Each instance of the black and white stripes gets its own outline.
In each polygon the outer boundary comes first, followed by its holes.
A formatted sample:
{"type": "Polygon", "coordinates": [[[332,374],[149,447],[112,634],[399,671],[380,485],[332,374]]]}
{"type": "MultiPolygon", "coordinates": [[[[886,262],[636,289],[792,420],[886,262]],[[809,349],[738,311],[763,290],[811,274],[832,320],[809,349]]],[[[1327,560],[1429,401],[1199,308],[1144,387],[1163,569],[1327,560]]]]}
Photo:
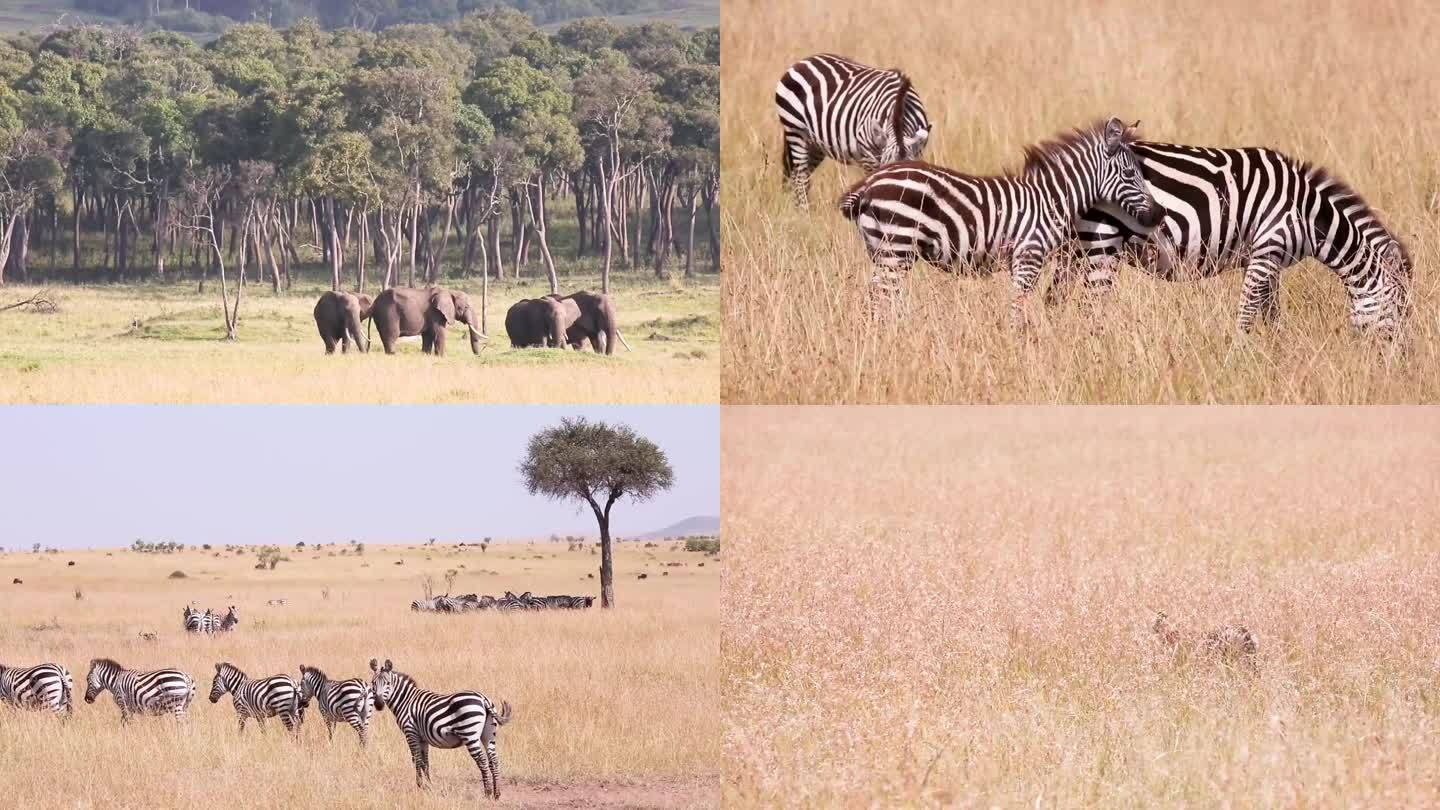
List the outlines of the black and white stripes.
{"type": "Polygon", "coordinates": [[[150,671],[127,670],[112,659],[93,659],[87,677],[87,688],[84,698],[86,703],[92,703],[101,691],[109,690],[121,712],[122,721],[127,721],[131,714],[144,714],[155,715],[169,713],[183,720],[195,693],[194,681],[187,674],[175,669],[165,669],[150,671]]]}
{"type": "Polygon", "coordinates": [[[245,728],[246,719],[254,718],[264,731],[264,720],[268,717],[278,716],[287,731],[293,731],[299,726],[300,706],[300,693],[293,680],[286,675],[278,675],[255,679],[248,678],[245,673],[230,663],[216,663],[216,671],[208,701],[215,704],[227,692],[232,695],[232,701],[238,715],[240,732],[245,728]]]}
{"type": "Polygon", "coordinates": [[[1022,300],[1035,287],[1045,258],[1055,247],[1072,236],[1076,216],[1099,203],[1112,204],[1136,220],[1153,226],[1163,214],[1142,180],[1140,163],[1132,149],[1133,134],[1119,119],[1113,118],[1028,149],[1022,174],[983,177],[967,175],[922,162],[903,162],[883,167],[856,184],[841,200],[841,214],[856,223],[875,266],[870,283],[871,304],[898,297],[903,277],[919,257],[948,270],[977,269],[982,260],[1008,257],[1014,295],[1012,309],[1018,317],[1022,300]]]}
{"type": "Polygon", "coordinates": [[[889,163],[921,158],[932,127],[920,99],[907,76],[897,70],[876,69],[833,54],[820,54],[800,61],[791,66],[777,84],[775,100],[784,135],[783,166],[800,207],[807,207],[810,176],[826,156],[845,164],[860,164],[868,172],[889,163]]]}
{"type": "MultiPolygon", "coordinates": [[[[1108,288],[1118,256],[1129,252],[1148,271],[1167,280],[1212,276],[1236,267],[1244,269],[1244,292],[1237,318],[1237,328],[1249,332],[1257,318],[1271,322],[1279,316],[1279,275],[1282,270],[1312,256],[1337,273],[1350,298],[1350,319],[1354,326],[1388,335],[1396,329],[1408,310],[1411,263],[1404,245],[1383,224],[1360,195],[1324,169],[1267,148],[1220,149],[1138,141],[1132,147],[1142,161],[1144,177],[1166,216],[1157,227],[1151,227],[1101,204],[1081,217],[1076,228],[1091,265],[1088,285],[1108,288]]],[[[1062,300],[1075,275],[1070,273],[1056,279],[1052,300],[1062,300]]]]}
{"type": "Polygon", "coordinates": [[[466,691],[450,694],[440,694],[421,689],[411,677],[395,670],[390,659],[385,661],[383,667],[373,658],[370,663],[373,674],[372,685],[375,707],[382,710],[389,707],[406,739],[416,771],[416,786],[423,786],[423,779],[429,779],[428,749],[432,746],[449,750],[464,745],[479,769],[486,796],[498,800],[500,771],[496,742],[497,728],[512,719],[509,704],[504,702],[498,710],[490,699],[477,692],[466,691]]]}
{"type": "Polygon", "coordinates": [[[300,666],[301,676],[299,698],[302,718],[309,701],[315,698],[330,737],[333,741],[335,724],[343,722],[348,724],[358,732],[361,746],[367,743],[369,723],[373,712],[373,694],[369,684],[359,679],[336,681],[329,680],[323,671],[309,666],[300,666]]]}
{"type": "Polygon", "coordinates": [[[237,610],[233,605],[228,610],[226,614],[222,617],[207,609],[203,613],[187,605],[182,611],[184,628],[188,632],[200,634],[207,634],[221,632],[230,632],[239,622],[237,610]]]}
{"type": "Polygon", "coordinates": [[[27,710],[49,709],[62,716],[68,716],[72,710],[73,682],[69,672],[59,664],[46,663],[26,668],[20,668],[0,665],[0,701],[27,710]]]}

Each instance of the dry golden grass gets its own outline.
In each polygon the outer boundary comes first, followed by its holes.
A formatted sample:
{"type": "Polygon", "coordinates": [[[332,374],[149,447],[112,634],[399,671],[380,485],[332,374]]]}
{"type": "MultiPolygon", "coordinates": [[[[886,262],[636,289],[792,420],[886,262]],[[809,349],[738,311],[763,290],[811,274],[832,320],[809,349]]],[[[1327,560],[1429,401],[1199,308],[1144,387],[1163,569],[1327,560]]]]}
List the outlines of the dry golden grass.
{"type": "Polygon", "coordinates": [[[1221,1],[1197,4],[1105,0],[942,3],[918,12],[878,13],[874,2],[728,2],[722,31],[723,307],[722,399],[727,402],[1056,402],[1407,403],[1440,401],[1440,131],[1431,112],[1440,107],[1440,82],[1429,54],[1440,33],[1440,6],[1405,2],[1351,3],[1221,1]],[[1332,272],[1312,260],[1283,274],[1281,322],[1240,341],[1233,334],[1241,274],[1195,284],[1161,283],[1134,269],[1122,273],[1117,291],[1103,301],[1077,300],[1047,311],[1035,300],[1025,338],[1007,328],[1008,275],[966,280],[921,265],[910,277],[911,316],[902,325],[868,326],[861,315],[870,266],[858,235],[833,204],[862,171],[828,161],[817,170],[809,215],[798,211],[781,179],[781,132],[773,105],[774,85],[792,61],[825,50],[910,73],[936,125],[926,159],[980,174],[1018,167],[1023,145],[1110,114],[1139,118],[1146,138],[1203,145],[1268,145],[1328,166],[1353,184],[1409,246],[1415,266],[1415,314],[1398,357],[1350,330],[1344,291],[1332,272]]]}
{"type": "Polygon", "coordinates": [[[0,660],[11,665],[53,660],[69,668],[77,688],[75,717],[62,726],[52,715],[22,714],[0,705],[0,779],[8,806],[199,807],[220,804],[260,808],[351,807],[432,808],[484,802],[478,770],[463,749],[431,751],[432,788],[417,792],[408,750],[390,712],[375,713],[369,750],[360,750],[354,731],[342,726],[330,744],[314,705],[298,740],[287,738],[277,720],[239,734],[228,696],[213,706],[206,701],[217,661],[230,661],[255,676],[285,672],[297,677],[301,663],[321,667],[333,678],[366,676],[370,657],[389,658],[435,692],[474,689],[512,704],[514,719],[499,732],[503,806],[714,806],[719,782],[718,627],[719,564],[697,567],[703,555],[623,545],[616,553],[618,609],[518,615],[420,615],[407,606],[422,594],[419,576],[461,566],[454,592],[598,593],[597,556],[539,542],[478,549],[369,547],[363,557],[291,552],[275,571],[253,571],[254,557],[190,551],[172,555],[93,552],[1,555],[0,660]],[[108,694],[88,706],[81,701],[89,659],[107,655],[134,669],[176,665],[196,677],[198,694],[187,725],[177,730],[171,718],[138,718],[124,729],[108,694]],[[190,600],[218,609],[237,604],[243,622],[233,634],[211,638],[190,636],[180,629],[180,608],[190,600]],[[142,630],[159,632],[156,643],[139,639],[142,630]],[[288,597],[286,607],[268,607],[267,599],[288,597]],[[187,572],[188,580],[166,579],[175,568],[187,572]]]}
{"type": "MultiPolygon", "coordinates": [[[[547,293],[549,288],[535,282],[492,284],[488,340],[478,358],[471,354],[463,328],[451,329],[446,358],[422,356],[418,338],[401,339],[396,356],[385,356],[373,331],[373,353],[326,356],[311,314],[322,287],[311,282],[277,298],[264,286],[250,285],[242,303],[238,342],[226,343],[217,291],[198,296],[193,283],[50,287],[60,309],[55,315],[16,310],[0,314],[0,403],[562,403],[577,402],[622,404],[716,402],[719,394],[719,285],[713,276],[689,282],[618,279],[614,288],[622,333],[632,348],[608,357],[591,353],[511,349],[503,327],[505,312],[514,301],[547,293]]],[[[0,304],[29,297],[36,288],[0,287],[0,304]]],[[[565,278],[566,289],[599,288],[597,279],[565,278]]],[[[478,305],[478,283],[463,285],[478,305]]]]}
{"type": "Polygon", "coordinates": [[[723,456],[727,559],[721,643],[726,732],[722,799],[727,806],[1422,807],[1440,801],[1440,610],[1436,528],[1440,523],[1440,444],[1433,410],[1292,408],[734,408],[728,409],[723,456]],[[1246,625],[1258,640],[1258,676],[1195,656],[1172,661],[1150,629],[1158,609],[1192,640],[1224,624],[1246,625]]]}

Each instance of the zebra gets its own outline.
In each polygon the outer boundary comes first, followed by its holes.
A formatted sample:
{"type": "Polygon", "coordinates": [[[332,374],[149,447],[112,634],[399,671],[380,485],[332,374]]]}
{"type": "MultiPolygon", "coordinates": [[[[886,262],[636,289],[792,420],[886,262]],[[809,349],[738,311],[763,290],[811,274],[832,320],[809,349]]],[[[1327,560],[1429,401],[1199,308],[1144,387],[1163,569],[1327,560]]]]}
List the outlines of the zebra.
{"type": "MultiPolygon", "coordinates": [[[[1357,192],[1324,168],[1266,148],[1210,148],[1140,141],[1132,145],[1152,194],[1165,210],[1164,220],[1152,226],[1137,222],[1103,202],[1081,215],[1076,230],[1090,266],[1086,285],[1102,290],[1112,286],[1114,266],[1122,253],[1151,260],[1139,264],[1153,275],[1169,281],[1213,276],[1235,267],[1244,268],[1244,292],[1236,320],[1237,330],[1248,333],[1258,319],[1271,323],[1279,317],[1279,273],[1310,256],[1330,267],[1345,285],[1350,301],[1350,321],[1355,328],[1392,335],[1407,314],[1412,266],[1406,247],[1379,219],[1357,192]]],[[[1063,301],[1077,273],[1073,271],[1056,278],[1047,302],[1063,301]]]]}
{"type": "Polygon", "coordinates": [[[239,622],[237,610],[234,606],[230,606],[226,614],[223,618],[211,614],[212,618],[212,629],[208,632],[230,632],[239,622]]]}
{"type": "Polygon", "coordinates": [[[214,705],[228,691],[232,696],[232,702],[239,718],[239,729],[242,733],[247,719],[254,718],[264,732],[264,718],[278,716],[287,731],[295,731],[300,725],[299,690],[293,680],[286,675],[276,675],[263,678],[251,679],[241,670],[228,662],[222,662],[215,665],[216,671],[208,700],[214,705]]]}
{"type": "Polygon", "coordinates": [[[519,610],[526,610],[530,608],[527,601],[530,595],[528,591],[522,596],[518,596],[507,590],[503,597],[497,598],[495,607],[500,610],[504,611],[519,610]]]}
{"type": "Polygon", "coordinates": [[[1008,255],[1013,288],[1012,317],[1020,319],[1023,302],[1037,282],[1046,256],[1072,234],[1075,217],[1100,202],[1112,203],[1138,221],[1154,225],[1165,213],[1151,196],[1141,176],[1140,158],[1132,150],[1134,131],[1115,117],[1025,149],[1025,163],[1021,174],[981,177],[960,174],[928,163],[909,161],[883,167],[853,186],[840,202],[841,214],[856,223],[875,266],[869,288],[872,313],[881,299],[899,300],[901,281],[918,257],[952,271],[964,267],[984,271],[981,261],[1008,255]]]}
{"type": "Polygon", "coordinates": [[[214,615],[208,610],[202,612],[187,605],[182,609],[184,628],[187,632],[198,633],[207,633],[214,615]]]}
{"type": "Polygon", "coordinates": [[[411,604],[411,610],[417,612],[432,612],[436,610],[436,599],[415,600],[411,604]]]}
{"type": "Polygon", "coordinates": [[[517,598],[524,603],[525,609],[530,610],[541,610],[546,608],[546,602],[544,597],[534,596],[531,592],[526,591],[517,598]]]}
{"type": "Polygon", "coordinates": [[[922,103],[909,78],[898,70],[876,69],[834,54],[821,54],[801,60],[790,67],[777,84],[775,100],[783,133],[783,169],[801,209],[808,209],[810,176],[827,156],[843,164],[860,164],[867,174],[888,163],[921,157],[933,129],[922,103]]]}
{"type": "Polygon", "coordinates": [[[358,679],[339,681],[330,681],[323,671],[309,666],[300,666],[299,701],[301,718],[312,697],[317,700],[321,716],[324,720],[331,741],[336,723],[346,722],[357,731],[362,748],[367,744],[368,726],[373,713],[373,695],[370,684],[358,679]]]}
{"type": "Polygon", "coordinates": [[[465,603],[460,599],[446,595],[433,598],[434,610],[439,612],[452,613],[458,613],[463,611],[465,607],[465,603]]]}
{"type": "Polygon", "coordinates": [[[83,700],[92,704],[101,691],[109,690],[120,710],[122,722],[127,722],[131,714],[173,714],[179,721],[184,719],[195,694],[194,682],[190,676],[176,669],[164,669],[152,671],[127,670],[111,658],[92,659],[87,677],[87,689],[83,700]]]}
{"type": "Polygon", "coordinates": [[[388,658],[382,668],[375,659],[371,659],[373,697],[375,708],[381,710],[389,706],[407,742],[416,771],[416,787],[423,787],[422,777],[429,780],[428,746],[451,749],[464,745],[479,768],[486,796],[495,799],[500,797],[500,772],[496,741],[497,728],[511,721],[511,710],[508,702],[503,702],[498,710],[491,700],[479,692],[467,691],[450,694],[438,694],[420,688],[413,678],[394,669],[388,658]]]}
{"type": "Polygon", "coordinates": [[[70,673],[61,664],[43,663],[29,668],[19,668],[0,665],[0,702],[5,702],[23,709],[39,709],[48,708],[58,715],[68,717],[72,711],[73,682],[70,673]]]}

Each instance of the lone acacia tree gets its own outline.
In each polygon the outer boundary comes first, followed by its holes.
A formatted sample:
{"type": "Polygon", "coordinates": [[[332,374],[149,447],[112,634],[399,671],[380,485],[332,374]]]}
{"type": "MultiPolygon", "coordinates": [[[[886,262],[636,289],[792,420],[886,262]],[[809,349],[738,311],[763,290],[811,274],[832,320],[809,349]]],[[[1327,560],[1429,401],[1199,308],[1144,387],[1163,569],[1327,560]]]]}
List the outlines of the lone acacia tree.
{"type": "Polygon", "coordinates": [[[613,426],[576,418],[562,420],[559,426],[543,430],[531,437],[520,471],[531,494],[540,494],[555,500],[580,500],[589,504],[597,519],[601,548],[601,602],[605,609],[614,606],[612,553],[610,531],[611,508],[623,497],[639,503],[673,486],[673,471],[663,451],[651,441],[640,436],[626,425],[613,426]]]}

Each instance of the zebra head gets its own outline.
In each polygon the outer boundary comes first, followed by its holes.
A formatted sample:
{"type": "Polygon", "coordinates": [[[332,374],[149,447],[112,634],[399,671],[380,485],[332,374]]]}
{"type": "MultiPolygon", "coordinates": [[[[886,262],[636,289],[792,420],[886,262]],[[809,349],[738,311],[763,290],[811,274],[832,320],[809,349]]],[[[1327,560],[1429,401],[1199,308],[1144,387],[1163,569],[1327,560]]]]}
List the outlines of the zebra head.
{"type": "Polygon", "coordinates": [[[244,678],[244,673],[229,663],[222,663],[215,664],[216,672],[209,695],[209,700],[212,704],[217,702],[226,692],[235,690],[244,678]]]}
{"type": "Polygon", "coordinates": [[[1361,276],[1372,280],[1365,288],[1350,288],[1351,307],[1350,318],[1352,325],[1364,331],[1372,332],[1386,338],[1393,338],[1414,307],[1410,296],[1413,267],[1407,249],[1397,238],[1386,234],[1382,239],[1366,248],[1366,260],[1370,271],[1361,276]]]}
{"type": "Polygon", "coordinates": [[[873,120],[861,136],[862,163],[875,168],[900,161],[921,159],[933,128],[908,76],[896,70],[899,83],[893,104],[884,117],[873,120]]]}
{"type": "Polygon", "coordinates": [[[113,680],[114,676],[121,668],[117,663],[109,659],[92,659],[89,671],[87,675],[87,687],[84,697],[85,703],[93,703],[100,692],[109,687],[113,680]]]}
{"type": "Polygon", "coordinates": [[[371,688],[373,693],[373,704],[376,710],[384,710],[387,703],[393,700],[402,683],[408,678],[404,675],[394,670],[393,665],[390,659],[385,660],[383,667],[378,665],[378,661],[372,658],[369,663],[373,673],[371,688]]]}
{"type": "Polygon", "coordinates": [[[1130,146],[1136,138],[1134,127],[1138,127],[1139,122],[1128,126],[1119,119],[1112,117],[1105,123],[1100,140],[1097,193],[1099,202],[1115,205],[1146,228],[1152,228],[1159,225],[1165,213],[1164,208],[1155,201],[1143,176],[1142,162],[1130,146]]]}
{"type": "Polygon", "coordinates": [[[298,700],[303,708],[319,691],[327,679],[325,673],[313,667],[302,665],[300,669],[301,677],[299,684],[298,700]]]}

